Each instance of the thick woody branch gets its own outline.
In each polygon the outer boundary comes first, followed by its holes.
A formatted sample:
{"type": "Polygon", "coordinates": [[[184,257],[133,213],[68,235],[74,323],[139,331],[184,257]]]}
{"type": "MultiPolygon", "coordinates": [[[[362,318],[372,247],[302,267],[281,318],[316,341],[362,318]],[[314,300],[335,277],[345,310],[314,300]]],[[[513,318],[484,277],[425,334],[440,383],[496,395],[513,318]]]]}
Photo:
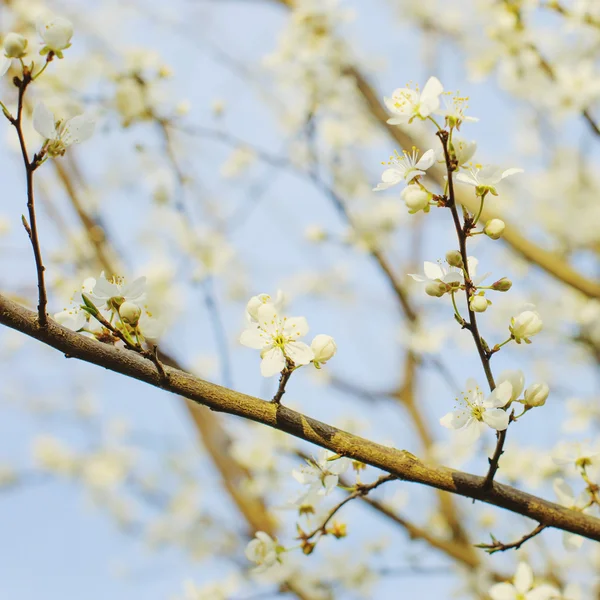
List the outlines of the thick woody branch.
{"type": "Polygon", "coordinates": [[[494,482],[489,490],[482,490],[483,478],[478,476],[444,467],[429,466],[410,453],[381,445],[348,433],[285,407],[212,384],[179,370],[165,367],[169,379],[162,378],[152,362],[131,351],[104,344],[71,331],[50,320],[46,328],[39,327],[35,313],[0,295],[0,323],[40,341],[72,357],[97,365],[180,395],[216,411],[234,415],[266,425],[322,447],[380,469],[403,480],[414,482],[484,502],[533,519],[544,525],[573,533],[600,542],[600,519],[574,511],[505,485],[494,482]]]}

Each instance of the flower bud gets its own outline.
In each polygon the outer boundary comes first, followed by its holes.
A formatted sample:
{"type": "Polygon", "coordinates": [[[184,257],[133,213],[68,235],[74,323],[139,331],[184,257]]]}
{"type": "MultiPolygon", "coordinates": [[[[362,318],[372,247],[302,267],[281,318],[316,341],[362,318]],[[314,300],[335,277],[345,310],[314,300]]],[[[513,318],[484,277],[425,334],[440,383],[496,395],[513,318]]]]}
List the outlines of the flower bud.
{"type": "Polygon", "coordinates": [[[550,391],[548,385],[544,383],[538,383],[530,386],[525,390],[524,399],[524,404],[529,407],[536,407],[543,406],[545,403],[550,391]]]}
{"type": "Polygon", "coordinates": [[[124,301],[121,305],[119,309],[119,314],[123,322],[135,327],[137,324],[141,315],[141,308],[137,305],[128,301],[124,301]]]}
{"type": "Polygon", "coordinates": [[[479,295],[476,295],[471,297],[469,304],[471,310],[475,312],[485,312],[490,304],[491,304],[489,300],[483,296],[479,295]]]}
{"type": "Polygon", "coordinates": [[[432,195],[422,189],[419,185],[413,184],[414,185],[409,185],[402,191],[401,196],[409,210],[410,215],[422,210],[428,208],[432,195]]]}
{"type": "Polygon", "coordinates": [[[464,264],[460,252],[456,250],[452,250],[447,252],[445,257],[447,262],[450,266],[461,268],[465,265],[464,264]]]}
{"type": "Polygon", "coordinates": [[[484,228],[484,233],[490,238],[495,240],[499,239],[503,235],[505,228],[505,223],[501,219],[493,218],[495,219],[488,220],[484,228]]]}
{"type": "Polygon", "coordinates": [[[4,42],[4,49],[6,57],[11,58],[21,58],[25,56],[28,43],[27,38],[17,33],[11,32],[6,35],[4,42]]]}
{"type": "Polygon", "coordinates": [[[496,291],[505,292],[510,290],[512,286],[512,281],[504,277],[497,281],[492,284],[491,288],[496,291]]]}
{"type": "Polygon", "coordinates": [[[434,281],[429,283],[425,287],[425,292],[430,296],[436,297],[440,297],[444,295],[448,289],[445,283],[434,281]]]}
{"type": "Polygon", "coordinates": [[[313,364],[318,368],[323,364],[324,364],[334,356],[337,350],[336,344],[334,340],[331,336],[323,334],[318,334],[313,340],[311,344],[311,348],[314,354],[313,364]]]}
{"type": "Polygon", "coordinates": [[[523,341],[527,343],[531,343],[529,338],[542,330],[543,323],[539,314],[533,310],[525,310],[515,317],[511,318],[511,325],[509,326],[509,330],[515,341],[519,344],[523,341]]]}
{"type": "Polygon", "coordinates": [[[72,46],[70,42],[74,32],[73,25],[69,20],[61,17],[53,17],[48,20],[38,22],[37,27],[38,33],[44,44],[44,46],[40,52],[41,56],[53,52],[59,58],[63,58],[62,51],[72,46]]]}

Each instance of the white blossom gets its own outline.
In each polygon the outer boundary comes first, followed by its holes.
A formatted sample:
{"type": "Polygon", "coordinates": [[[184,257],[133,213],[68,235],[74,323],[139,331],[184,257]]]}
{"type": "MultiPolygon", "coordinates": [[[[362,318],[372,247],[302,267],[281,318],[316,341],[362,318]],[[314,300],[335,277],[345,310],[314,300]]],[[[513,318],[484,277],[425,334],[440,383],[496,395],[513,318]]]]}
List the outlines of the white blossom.
{"type": "Polygon", "coordinates": [[[19,59],[25,56],[27,48],[28,42],[26,38],[18,33],[10,32],[5,36],[3,45],[4,53],[0,58],[0,76],[4,75],[10,67],[13,59],[19,59]]]}
{"type": "Polygon", "coordinates": [[[320,450],[316,460],[307,460],[307,465],[292,472],[295,479],[303,485],[307,485],[314,491],[321,495],[328,495],[337,487],[340,475],[344,473],[351,465],[351,461],[343,457],[339,457],[324,449],[320,450]]]}
{"type": "Polygon", "coordinates": [[[481,313],[486,311],[488,307],[491,303],[484,295],[476,294],[470,298],[469,305],[472,311],[481,313]]]}
{"type": "Polygon", "coordinates": [[[455,177],[458,182],[469,185],[474,186],[478,195],[482,195],[483,193],[488,191],[497,197],[498,193],[495,186],[501,181],[507,177],[524,172],[522,168],[511,168],[504,170],[494,165],[488,165],[482,166],[478,165],[465,171],[458,172],[455,177]]]}
{"type": "Polygon", "coordinates": [[[255,573],[262,573],[279,562],[279,550],[277,542],[266,533],[261,531],[255,533],[255,538],[249,542],[245,550],[245,554],[248,559],[258,565],[254,570],[255,573]]]}
{"type": "Polygon", "coordinates": [[[119,314],[122,320],[126,323],[132,326],[136,326],[138,323],[142,314],[142,309],[138,305],[133,303],[129,301],[124,301],[119,308],[119,314]]]}
{"type": "Polygon", "coordinates": [[[42,21],[38,21],[37,26],[38,33],[44,44],[40,54],[44,55],[53,52],[59,58],[63,58],[62,51],[72,46],[70,42],[74,32],[73,25],[68,19],[60,17],[53,17],[42,21]]]}
{"type": "Polygon", "coordinates": [[[440,105],[440,96],[443,91],[443,87],[439,80],[435,77],[430,77],[423,88],[422,92],[408,88],[399,88],[394,91],[391,98],[383,98],[387,107],[394,116],[386,121],[390,124],[402,124],[411,123],[414,118],[425,119],[437,110],[440,105]]]}
{"type": "Polygon", "coordinates": [[[136,279],[130,284],[126,283],[124,278],[114,277],[109,280],[106,277],[104,272],[102,272],[99,279],[96,281],[91,293],[89,295],[99,308],[105,307],[110,310],[117,310],[126,302],[134,304],[138,306],[146,299],[146,277],[141,277],[136,279]]]}
{"type": "Polygon", "coordinates": [[[525,310],[516,316],[511,318],[511,323],[509,327],[510,332],[517,344],[519,344],[523,341],[528,344],[531,343],[530,337],[540,332],[543,327],[543,323],[539,314],[531,306],[531,310],[525,310]]]}
{"type": "MultiPolygon", "coordinates": [[[[407,274],[414,280],[428,285],[434,283],[441,284],[440,289],[443,295],[443,289],[447,292],[458,288],[464,284],[464,274],[462,269],[456,267],[446,266],[440,262],[436,263],[425,261],[423,274],[407,274]]],[[[467,258],[467,262],[471,279],[476,286],[480,284],[488,275],[487,273],[477,278],[477,273],[478,259],[472,256],[467,258]]]]}
{"type": "Polygon", "coordinates": [[[379,191],[387,189],[403,181],[408,184],[414,179],[425,174],[425,171],[433,165],[435,161],[435,153],[433,149],[426,151],[419,159],[417,150],[414,147],[411,154],[404,150],[402,156],[396,152],[387,164],[391,166],[382,173],[382,180],[374,189],[374,191],[379,191]]]}
{"type": "Polygon", "coordinates": [[[504,431],[509,425],[509,413],[501,408],[510,402],[512,394],[512,386],[508,380],[499,384],[486,400],[475,379],[468,379],[466,385],[467,391],[463,393],[462,398],[457,400],[461,405],[453,411],[448,413],[440,419],[440,423],[445,427],[456,430],[460,435],[459,440],[466,444],[474,443],[480,436],[486,425],[498,431],[504,431]]]}
{"type": "Polygon", "coordinates": [[[337,346],[334,340],[330,335],[320,334],[315,337],[311,343],[311,348],[314,354],[313,364],[318,368],[332,358],[335,354],[337,350],[337,346]]]}
{"type": "Polygon", "coordinates": [[[500,238],[503,234],[505,229],[505,223],[501,219],[495,218],[487,221],[485,225],[484,230],[485,234],[492,239],[496,240],[500,238]]]}
{"type": "Polygon", "coordinates": [[[80,115],[64,121],[59,120],[57,121],[52,113],[44,104],[40,102],[35,107],[33,113],[33,125],[35,129],[45,140],[44,147],[47,154],[51,157],[63,156],[68,146],[85,141],[91,137],[94,131],[95,125],[94,121],[90,118],[84,115],[80,115]]]}
{"type": "Polygon", "coordinates": [[[258,308],[263,305],[268,303],[273,305],[278,312],[281,311],[285,304],[286,300],[284,293],[279,289],[274,300],[269,294],[263,293],[252,297],[248,302],[246,307],[246,311],[248,319],[253,322],[258,322],[258,308]]]}
{"type": "Polygon", "coordinates": [[[530,386],[525,390],[524,399],[524,404],[529,407],[538,407],[544,405],[549,395],[550,390],[548,385],[544,383],[537,383],[530,386]]]}
{"type": "Polygon", "coordinates": [[[594,466],[600,464],[600,447],[597,445],[594,446],[587,442],[562,442],[557,446],[552,455],[554,462],[558,465],[572,465],[580,468],[585,467],[594,466]]]}
{"type": "Polygon", "coordinates": [[[450,127],[456,127],[458,130],[463,122],[477,122],[479,119],[475,117],[465,116],[465,111],[468,107],[468,97],[460,96],[459,93],[454,94],[450,93],[444,93],[442,97],[444,101],[444,108],[435,111],[436,114],[443,116],[450,127]]]}
{"type": "Polygon", "coordinates": [[[559,590],[547,584],[535,585],[532,569],[527,563],[521,562],[518,566],[512,583],[504,582],[496,584],[490,588],[489,593],[492,600],[551,600],[560,594],[559,590]]]}
{"type": "Polygon", "coordinates": [[[432,198],[432,194],[428,192],[418,185],[412,184],[403,189],[401,193],[401,197],[409,210],[409,214],[414,214],[422,209],[425,213],[429,211],[429,204],[432,198]]]}
{"type": "Polygon", "coordinates": [[[298,340],[309,332],[308,323],[304,317],[281,317],[273,303],[260,304],[256,311],[257,323],[249,323],[248,328],[240,335],[240,343],[248,347],[261,350],[261,374],[265,377],[270,377],[282,371],[286,365],[286,359],[291,360],[296,367],[310,363],[314,357],[313,350],[306,344],[298,340]]]}
{"type": "MultiPolygon", "coordinates": [[[[591,498],[588,490],[585,489],[576,497],[572,488],[563,478],[556,478],[553,482],[553,488],[559,503],[567,508],[580,512],[589,507],[591,498]]],[[[576,550],[583,544],[584,537],[564,531],[562,535],[565,549],[570,550],[576,550]]]]}
{"type": "MultiPolygon", "coordinates": [[[[90,327],[90,314],[81,309],[80,302],[75,303],[72,298],[73,305],[64,310],[54,314],[54,320],[63,326],[74,331],[79,331],[84,327],[90,327]]],[[[86,278],[83,282],[80,289],[75,292],[90,294],[96,284],[95,278],[86,278]]]]}

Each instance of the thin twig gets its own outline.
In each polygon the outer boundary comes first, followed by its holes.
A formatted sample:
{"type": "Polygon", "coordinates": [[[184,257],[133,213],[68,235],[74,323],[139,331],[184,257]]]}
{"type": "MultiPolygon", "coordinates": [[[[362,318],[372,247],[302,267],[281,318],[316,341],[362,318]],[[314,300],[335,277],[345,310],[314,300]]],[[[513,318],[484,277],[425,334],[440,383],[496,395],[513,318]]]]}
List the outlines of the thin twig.
{"type": "Polygon", "coordinates": [[[492,544],[477,544],[476,547],[484,549],[489,554],[493,554],[497,552],[501,552],[512,549],[518,549],[526,542],[536,536],[544,530],[548,528],[548,526],[540,523],[536,528],[529,533],[523,536],[514,542],[510,543],[503,543],[498,540],[491,534],[492,544]]]}
{"type": "Polygon", "coordinates": [[[286,390],[286,386],[294,370],[293,362],[286,358],[286,365],[282,372],[280,377],[278,389],[271,401],[273,403],[279,405],[284,394],[286,390]]]}
{"type": "Polygon", "coordinates": [[[370,484],[356,484],[353,492],[352,492],[330,510],[320,526],[308,533],[301,533],[298,539],[300,539],[304,542],[308,542],[318,534],[323,535],[327,535],[327,525],[340,509],[353,499],[365,496],[374,489],[387,482],[398,479],[392,475],[386,475],[380,477],[374,482],[370,484]]]}
{"type": "Polygon", "coordinates": [[[28,86],[32,81],[32,74],[24,67],[22,80],[15,76],[13,80],[18,89],[18,102],[17,115],[14,119],[6,115],[16,130],[26,173],[27,205],[29,217],[28,227],[24,219],[23,222],[32,245],[37,274],[38,294],[38,322],[41,327],[47,326],[47,294],[45,286],[44,268],[39,240],[35,207],[34,186],[34,173],[38,165],[39,156],[35,155],[30,162],[22,126],[22,121],[25,93],[28,86]]]}

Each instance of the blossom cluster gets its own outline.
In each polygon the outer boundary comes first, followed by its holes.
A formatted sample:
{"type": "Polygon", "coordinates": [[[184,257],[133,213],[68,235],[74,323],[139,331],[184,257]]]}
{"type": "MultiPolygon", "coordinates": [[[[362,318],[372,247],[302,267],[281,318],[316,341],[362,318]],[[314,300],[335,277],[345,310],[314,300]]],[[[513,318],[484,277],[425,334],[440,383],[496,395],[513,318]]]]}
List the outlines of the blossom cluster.
{"type": "MultiPolygon", "coordinates": [[[[496,387],[487,398],[475,380],[470,378],[466,383],[466,389],[461,398],[457,398],[458,405],[455,410],[446,414],[440,421],[443,426],[456,431],[461,442],[467,444],[475,442],[486,428],[486,426],[497,431],[503,431],[507,429],[511,420],[509,409],[512,402],[518,402],[524,405],[524,412],[532,408],[544,405],[550,391],[548,385],[544,383],[537,383],[530,386],[525,390],[523,398],[518,399],[524,389],[525,377],[521,370],[509,370],[501,373],[496,380],[496,387]]],[[[511,419],[519,419],[520,415],[511,419]]]]}
{"type": "Polygon", "coordinates": [[[282,315],[284,296],[279,292],[274,300],[267,294],[260,294],[251,298],[246,306],[247,327],[240,337],[240,344],[261,351],[261,374],[265,377],[271,377],[287,369],[292,370],[311,363],[318,369],[335,355],[337,348],[333,337],[323,334],[316,335],[310,346],[301,340],[309,331],[308,323],[305,317],[288,317],[282,315]]]}
{"type": "Polygon", "coordinates": [[[85,279],[80,289],[81,303],[74,302],[72,306],[54,315],[54,319],[62,325],[74,331],[91,334],[102,340],[109,333],[106,329],[106,322],[124,335],[126,339],[135,345],[143,340],[145,336],[153,336],[156,330],[145,302],[146,298],[146,277],[140,277],[129,283],[119,277],[107,278],[103,271],[98,279],[90,278],[85,279]]]}

